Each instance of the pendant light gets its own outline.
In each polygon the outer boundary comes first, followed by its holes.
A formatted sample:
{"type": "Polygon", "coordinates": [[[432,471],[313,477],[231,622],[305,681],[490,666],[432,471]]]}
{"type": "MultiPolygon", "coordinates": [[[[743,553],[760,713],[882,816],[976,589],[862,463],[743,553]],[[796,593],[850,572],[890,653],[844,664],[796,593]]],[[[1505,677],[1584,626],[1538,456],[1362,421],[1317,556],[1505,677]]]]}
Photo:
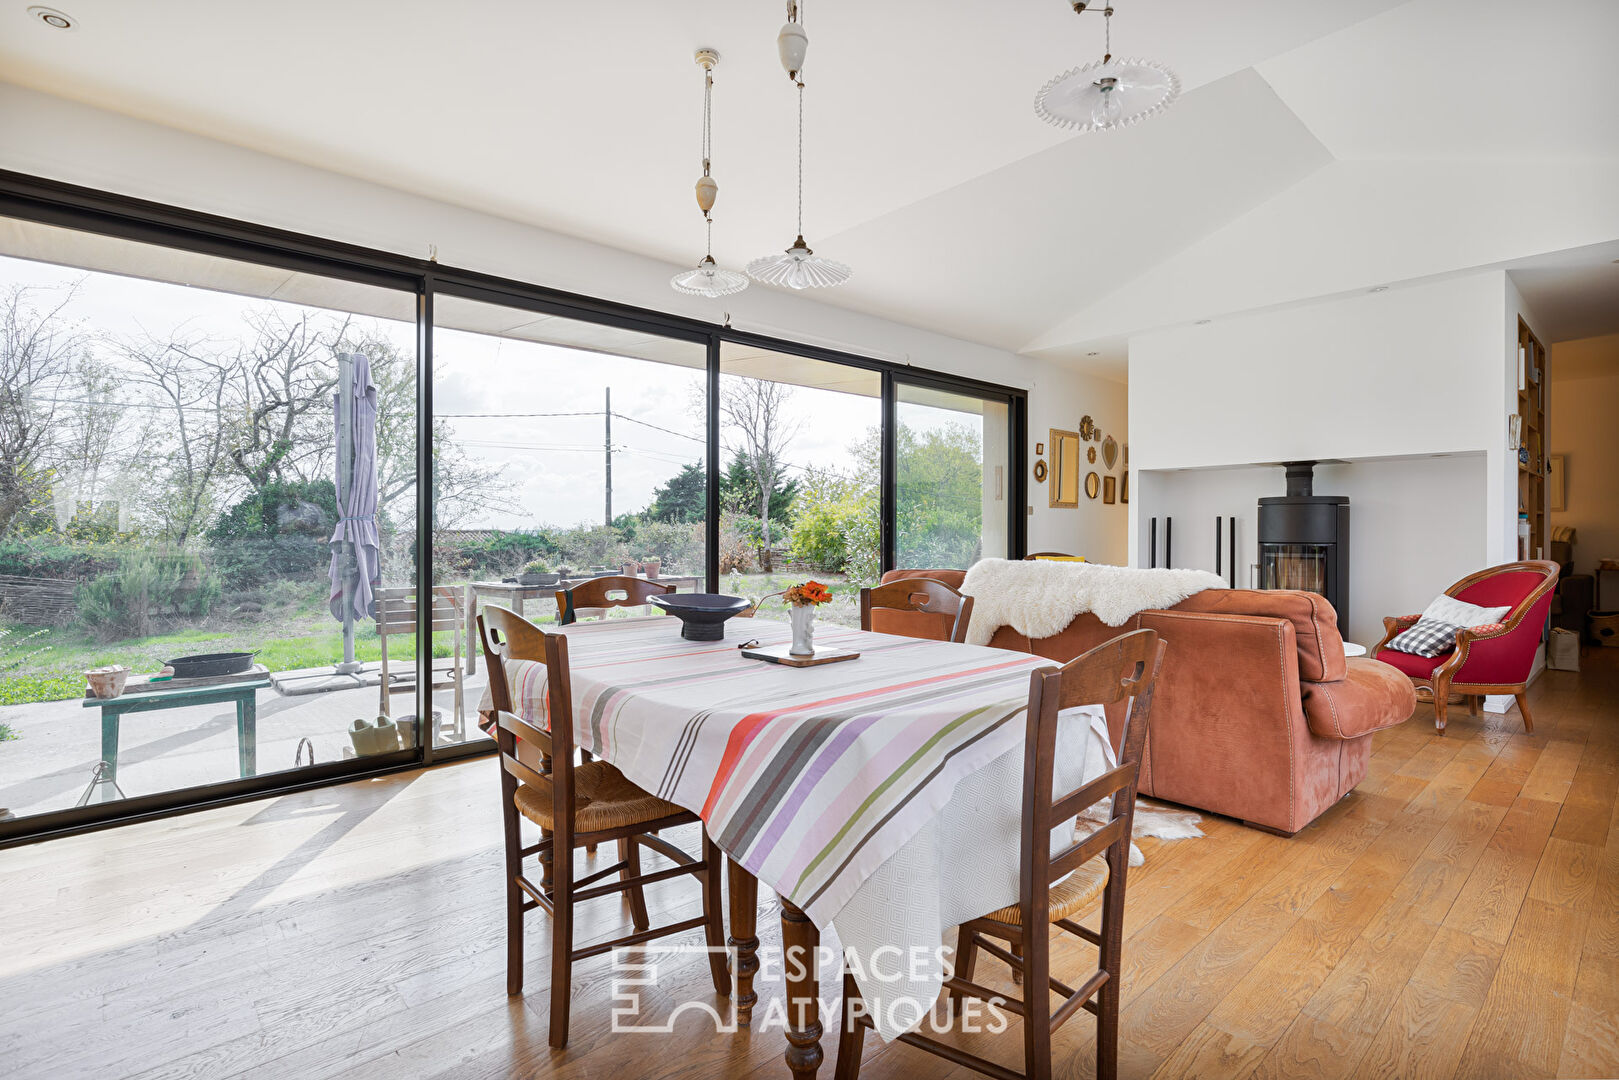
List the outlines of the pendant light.
{"type": "MultiPolygon", "coordinates": [[[[1083,132],[1126,127],[1159,113],[1175,100],[1181,88],[1176,74],[1155,61],[1139,59],[1115,59],[1111,53],[1111,21],[1114,11],[1110,0],[1104,0],[1105,51],[1102,60],[1078,67],[1052,78],[1040,89],[1035,98],[1035,114],[1052,125],[1083,132]]],[[[1089,0],[1068,0],[1076,15],[1092,10],[1089,0]]]]}
{"type": "Polygon", "coordinates": [[[778,55],[790,79],[794,82],[798,97],[798,235],[793,245],[780,254],[758,258],[747,264],[747,274],[761,282],[797,289],[836,286],[848,280],[852,272],[847,265],[815,254],[806,244],[803,235],[803,101],[805,85],[802,74],[808,43],[802,20],[801,0],[787,0],[787,21],[778,35],[778,55]]]}
{"type": "Polygon", "coordinates": [[[699,49],[695,56],[696,62],[705,70],[702,139],[702,173],[695,185],[696,200],[704,217],[707,234],[707,248],[705,256],[694,269],[679,273],[671,279],[671,285],[677,292],[714,298],[740,292],[749,282],[743,273],[719,268],[712,256],[712,221],[711,212],[717,197],[718,186],[711,174],[711,112],[713,77],[712,72],[719,59],[718,53],[710,49],[699,49]]]}

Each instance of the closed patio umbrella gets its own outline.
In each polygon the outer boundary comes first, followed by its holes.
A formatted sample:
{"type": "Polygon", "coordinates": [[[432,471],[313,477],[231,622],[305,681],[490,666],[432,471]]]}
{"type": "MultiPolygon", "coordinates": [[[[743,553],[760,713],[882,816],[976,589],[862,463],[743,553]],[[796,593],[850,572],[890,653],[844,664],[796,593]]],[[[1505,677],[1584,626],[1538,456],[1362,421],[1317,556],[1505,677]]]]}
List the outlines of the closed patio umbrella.
{"type": "Polygon", "coordinates": [[[336,489],[339,518],[330,541],[331,550],[329,609],[343,624],[344,656],[336,670],[341,674],[355,674],[361,667],[354,655],[354,621],[372,617],[373,593],[380,580],[379,538],[376,520],[378,503],[376,445],[377,389],[372,381],[369,360],[365,353],[338,353],[339,376],[333,409],[337,441],[336,489]]]}

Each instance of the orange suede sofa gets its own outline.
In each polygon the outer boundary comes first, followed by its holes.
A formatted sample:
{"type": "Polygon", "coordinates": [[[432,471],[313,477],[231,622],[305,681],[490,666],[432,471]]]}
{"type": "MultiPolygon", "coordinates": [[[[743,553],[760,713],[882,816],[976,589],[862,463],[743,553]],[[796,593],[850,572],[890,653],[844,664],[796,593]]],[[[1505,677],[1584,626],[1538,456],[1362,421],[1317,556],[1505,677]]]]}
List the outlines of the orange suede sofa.
{"type": "MultiPolygon", "coordinates": [[[[1033,640],[1004,625],[996,630],[990,645],[1066,662],[1115,635],[1137,629],[1154,629],[1169,646],[1157,685],[1140,781],[1141,794],[1238,819],[1249,825],[1285,835],[1296,834],[1355,787],[1366,775],[1373,732],[1402,723],[1413,714],[1417,697],[1405,674],[1376,660],[1345,657],[1334,609],[1321,595],[1300,591],[1208,590],[1165,610],[1145,610],[1120,627],[1108,627],[1093,615],[1081,615],[1055,636],[1033,640]]],[[[873,610],[873,630],[909,636],[948,637],[937,622],[948,617],[923,613],[873,610]]],[[[959,589],[965,575],[960,570],[896,570],[884,575],[884,581],[908,577],[933,577],[959,589]]],[[[1110,711],[1109,722],[1116,747],[1125,717],[1110,711]]]]}

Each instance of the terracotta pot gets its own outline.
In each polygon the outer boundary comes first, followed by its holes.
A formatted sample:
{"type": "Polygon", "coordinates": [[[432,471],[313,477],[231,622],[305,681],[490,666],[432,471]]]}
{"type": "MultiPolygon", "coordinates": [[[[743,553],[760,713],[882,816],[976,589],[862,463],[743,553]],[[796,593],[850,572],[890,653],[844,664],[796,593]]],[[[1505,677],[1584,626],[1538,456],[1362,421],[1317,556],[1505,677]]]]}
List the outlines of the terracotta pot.
{"type": "Polygon", "coordinates": [[[130,668],[122,665],[115,665],[91,670],[85,673],[92,693],[99,699],[115,698],[121,695],[125,687],[130,668]]]}

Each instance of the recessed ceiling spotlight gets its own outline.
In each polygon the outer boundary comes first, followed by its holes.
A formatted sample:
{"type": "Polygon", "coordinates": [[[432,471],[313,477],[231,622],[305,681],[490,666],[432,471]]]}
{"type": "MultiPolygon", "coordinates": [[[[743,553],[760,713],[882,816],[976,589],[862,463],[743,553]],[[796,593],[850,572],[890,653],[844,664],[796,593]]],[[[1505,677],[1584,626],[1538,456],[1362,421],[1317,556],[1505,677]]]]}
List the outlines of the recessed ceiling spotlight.
{"type": "Polygon", "coordinates": [[[1379,293],[1388,291],[1389,286],[1385,285],[1380,285],[1367,290],[1371,293],[1379,293]]]}
{"type": "Polygon", "coordinates": [[[1213,320],[1207,319],[1201,319],[1196,321],[1196,325],[1205,325],[1209,324],[1213,320]]]}
{"type": "Polygon", "coordinates": [[[72,30],[76,28],[76,20],[67,14],[59,10],[44,6],[37,5],[27,8],[28,15],[51,28],[61,30],[72,30]]]}
{"type": "Polygon", "coordinates": [[[1100,355],[1099,351],[1090,351],[1085,354],[1089,357],[1095,357],[1100,355]]]}

